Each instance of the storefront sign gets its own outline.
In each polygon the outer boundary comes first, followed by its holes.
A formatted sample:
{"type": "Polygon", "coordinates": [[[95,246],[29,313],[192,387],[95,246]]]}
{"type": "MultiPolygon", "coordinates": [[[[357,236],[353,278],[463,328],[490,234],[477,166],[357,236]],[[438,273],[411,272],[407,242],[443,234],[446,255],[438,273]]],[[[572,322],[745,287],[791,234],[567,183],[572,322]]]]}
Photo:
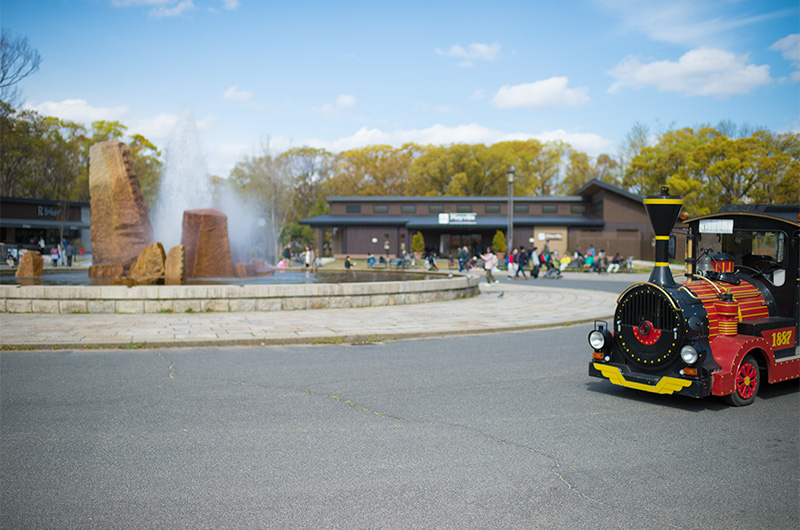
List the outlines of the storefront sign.
{"type": "Polygon", "coordinates": [[[540,233],[539,235],[539,239],[542,240],[562,240],[563,238],[563,234],[559,233],[540,233]]]}
{"type": "Polygon", "coordinates": [[[473,213],[439,213],[439,224],[446,224],[467,225],[476,224],[477,214],[473,213]]]}

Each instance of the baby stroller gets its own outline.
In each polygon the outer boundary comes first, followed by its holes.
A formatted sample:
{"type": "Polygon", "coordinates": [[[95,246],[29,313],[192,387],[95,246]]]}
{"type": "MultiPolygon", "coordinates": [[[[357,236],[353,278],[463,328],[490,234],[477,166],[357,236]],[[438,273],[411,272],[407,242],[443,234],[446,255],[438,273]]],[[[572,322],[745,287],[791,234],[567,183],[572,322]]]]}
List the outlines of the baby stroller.
{"type": "Polygon", "coordinates": [[[559,267],[554,263],[551,253],[546,256],[545,266],[547,267],[547,271],[544,273],[543,278],[555,279],[559,279],[563,276],[559,267]]]}

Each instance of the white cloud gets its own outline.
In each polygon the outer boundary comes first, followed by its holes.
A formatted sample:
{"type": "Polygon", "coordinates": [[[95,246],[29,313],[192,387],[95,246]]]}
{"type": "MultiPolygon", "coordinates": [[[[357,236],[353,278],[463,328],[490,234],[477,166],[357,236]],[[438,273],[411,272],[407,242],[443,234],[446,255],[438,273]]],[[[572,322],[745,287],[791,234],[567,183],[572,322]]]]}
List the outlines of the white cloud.
{"type": "Polygon", "coordinates": [[[439,55],[449,56],[464,60],[457,65],[467,67],[474,66],[474,60],[494,61],[501,49],[500,44],[470,43],[466,49],[459,45],[453,45],[446,51],[436,47],[435,52],[439,55]]]}
{"type": "Polygon", "coordinates": [[[243,104],[250,102],[254,93],[248,91],[240,90],[237,84],[228,88],[225,92],[222,97],[225,100],[231,101],[243,104]]]}
{"type": "Polygon", "coordinates": [[[148,16],[155,18],[161,18],[181,16],[195,9],[193,0],[185,0],[173,5],[164,5],[149,11],[148,16]]]}
{"type": "Polygon", "coordinates": [[[356,103],[356,99],[355,96],[347,94],[340,94],[336,99],[335,103],[331,104],[329,103],[319,107],[311,107],[309,111],[320,114],[327,119],[333,119],[338,118],[344,115],[348,109],[354,107],[356,103]]]}
{"type": "Polygon", "coordinates": [[[222,100],[230,101],[238,104],[244,108],[260,110],[266,110],[266,106],[259,103],[253,99],[253,93],[249,91],[239,89],[238,85],[233,85],[224,92],[222,96],[222,100]]]}
{"type": "Polygon", "coordinates": [[[336,104],[337,108],[350,108],[354,106],[356,102],[355,96],[347,94],[340,94],[336,100],[336,104]]]}
{"type": "Polygon", "coordinates": [[[522,108],[534,109],[539,108],[572,107],[582,106],[590,101],[587,87],[581,87],[573,89],[567,87],[568,77],[552,77],[552,78],[536,82],[511,86],[507,85],[500,88],[492,100],[495,107],[503,109],[522,108]]]}
{"type": "Polygon", "coordinates": [[[782,57],[796,65],[800,64],[800,34],[791,34],[784,38],[779,40],[769,47],[770,50],[782,52],[782,57]]]}
{"type": "Polygon", "coordinates": [[[619,17],[628,30],[638,32],[655,41],[692,46],[706,45],[714,39],[727,39],[729,44],[736,36],[736,30],[777,17],[787,15],[786,11],[771,12],[753,16],[747,14],[745,9],[741,15],[734,12],[737,7],[736,2],[727,3],[711,1],[683,0],[671,0],[667,2],[654,2],[650,0],[595,0],[595,4],[602,9],[619,17]]]}
{"type": "Polygon", "coordinates": [[[476,89],[470,97],[469,99],[474,100],[480,100],[485,98],[486,96],[485,90],[481,89],[476,89]]]}
{"type": "Polygon", "coordinates": [[[747,94],[758,88],[771,82],[770,67],[766,65],[747,64],[750,58],[746,55],[738,55],[725,50],[710,48],[702,48],[686,52],[677,62],[669,61],[660,61],[644,64],[634,57],[627,58],[607,73],[616,79],[608,91],[613,93],[626,86],[638,89],[652,86],[661,92],[676,92],[684,95],[725,97],[736,94],[747,94]]]}
{"type": "Polygon", "coordinates": [[[239,4],[239,0],[222,0],[224,10],[225,9],[230,10],[234,10],[238,8],[239,4]]]}
{"type": "Polygon", "coordinates": [[[324,148],[332,152],[338,152],[371,145],[391,145],[397,147],[410,142],[422,145],[448,145],[461,143],[472,144],[482,143],[488,145],[503,141],[535,139],[543,142],[562,141],[568,143],[577,150],[585,152],[591,156],[611,152],[614,148],[614,142],[592,133],[569,132],[564,130],[543,131],[539,133],[505,132],[472,123],[453,127],[437,124],[425,129],[399,130],[387,133],[379,129],[363,127],[350,136],[330,142],[317,139],[309,139],[303,144],[315,147],[324,148]]]}
{"type": "Polygon", "coordinates": [[[37,105],[25,105],[25,108],[33,110],[44,116],[50,116],[65,120],[83,124],[90,126],[92,122],[101,120],[108,121],[122,121],[130,112],[128,108],[123,106],[117,107],[94,107],[88,104],[87,100],[77,99],[69,99],[58,102],[44,102],[37,105]]]}
{"type": "MultiPolygon", "coordinates": [[[[185,0],[181,1],[171,0],[112,0],[110,4],[114,7],[152,7],[147,16],[154,18],[162,18],[180,16],[184,15],[191,11],[195,10],[193,0],[185,0]]],[[[227,5],[232,2],[223,0],[223,3],[227,5]]],[[[233,0],[233,3],[238,4],[238,0],[233,0]]]]}

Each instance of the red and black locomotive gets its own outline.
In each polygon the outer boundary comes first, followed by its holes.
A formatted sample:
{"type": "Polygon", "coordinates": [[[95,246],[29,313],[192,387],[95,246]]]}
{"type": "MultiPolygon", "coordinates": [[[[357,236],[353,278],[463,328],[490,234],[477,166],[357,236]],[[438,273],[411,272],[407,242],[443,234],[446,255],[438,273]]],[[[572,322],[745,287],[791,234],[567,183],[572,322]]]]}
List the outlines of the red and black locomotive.
{"type": "Polygon", "coordinates": [[[712,395],[721,396],[730,404],[738,406],[752,404],[762,382],[774,383],[800,377],[800,349],[798,345],[800,320],[800,205],[729,205],[716,213],[689,219],[682,215],[686,237],[685,279],[677,283],[669,267],[670,248],[674,248],[674,230],[683,202],[663,187],[660,195],[644,198],[644,204],[656,234],[655,265],[648,281],[632,285],[619,296],[613,322],[597,321],[588,341],[594,350],[588,375],[607,379],[614,384],[655,393],[669,394],[674,393],[700,398],[712,395]]]}

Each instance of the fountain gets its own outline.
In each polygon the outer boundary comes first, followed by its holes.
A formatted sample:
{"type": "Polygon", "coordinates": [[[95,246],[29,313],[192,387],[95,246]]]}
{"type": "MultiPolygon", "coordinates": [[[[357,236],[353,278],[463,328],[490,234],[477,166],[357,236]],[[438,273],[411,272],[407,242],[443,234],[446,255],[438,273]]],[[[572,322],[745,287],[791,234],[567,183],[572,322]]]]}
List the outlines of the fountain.
{"type": "MultiPolygon", "coordinates": [[[[265,269],[264,262],[232,265],[227,217],[223,212],[209,207],[211,200],[210,186],[190,111],[185,110],[171,142],[163,186],[151,226],[127,147],[120,141],[101,142],[90,149],[91,230],[94,262],[89,271],[89,279],[120,285],[43,285],[17,279],[16,285],[0,285],[0,312],[89,313],[169,313],[223,311],[261,311],[394,305],[458,299],[479,294],[479,277],[449,277],[425,273],[422,281],[405,281],[408,277],[396,278],[402,281],[376,281],[371,271],[345,272],[347,281],[361,275],[361,282],[319,283],[260,283],[261,278],[234,278],[234,269],[238,276],[252,276],[265,269]],[[192,284],[194,278],[208,279],[202,284],[192,284]]],[[[304,276],[306,281],[319,278],[308,273],[277,273],[277,277],[295,275],[304,276]]],[[[234,234],[246,232],[236,227],[234,234]]]]}

